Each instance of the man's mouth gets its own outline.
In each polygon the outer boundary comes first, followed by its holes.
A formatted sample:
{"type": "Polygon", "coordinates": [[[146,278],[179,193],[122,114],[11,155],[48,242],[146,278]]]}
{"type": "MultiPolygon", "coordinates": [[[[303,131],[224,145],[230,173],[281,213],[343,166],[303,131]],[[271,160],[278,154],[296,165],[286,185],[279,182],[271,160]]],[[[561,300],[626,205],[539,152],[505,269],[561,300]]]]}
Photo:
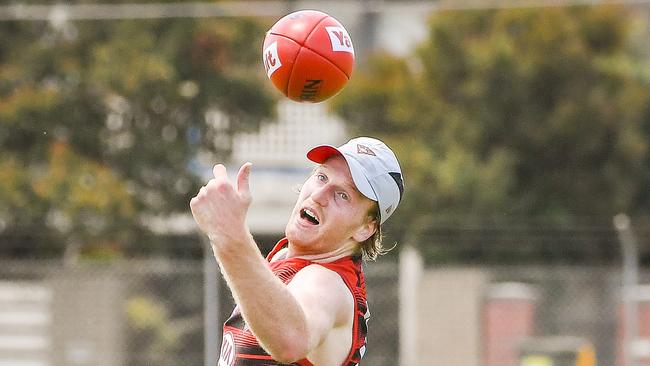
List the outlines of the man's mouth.
{"type": "Polygon", "coordinates": [[[319,224],[319,221],[315,213],[309,209],[305,208],[300,211],[300,217],[308,221],[312,224],[317,225],[319,224]]]}

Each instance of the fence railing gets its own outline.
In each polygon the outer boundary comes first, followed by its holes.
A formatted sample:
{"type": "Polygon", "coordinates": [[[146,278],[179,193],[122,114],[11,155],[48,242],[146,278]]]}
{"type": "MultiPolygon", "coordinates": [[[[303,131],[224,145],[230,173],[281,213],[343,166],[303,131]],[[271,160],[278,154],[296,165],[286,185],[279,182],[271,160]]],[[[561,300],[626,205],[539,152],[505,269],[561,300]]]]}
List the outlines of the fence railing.
{"type": "MultiPolygon", "coordinates": [[[[430,253],[445,254],[436,258],[452,258],[460,253],[452,246],[457,242],[461,251],[476,246],[483,228],[464,227],[463,232],[429,230],[418,236],[418,246],[401,247],[375,262],[365,264],[368,298],[371,315],[368,348],[363,365],[428,365],[519,366],[532,353],[550,353],[577,347],[591,349],[599,365],[625,366],[631,355],[641,362],[650,362],[650,289],[650,272],[642,266],[638,273],[638,285],[623,292],[623,273],[620,253],[610,261],[578,262],[558,262],[500,263],[491,253],[487,261],[477,257],[467,263],[431,260],[430,253]],[[625,303],[632,299],[635,305],[636,338],[625,347],[625,303]]],[[[210,365],[206,358],[206,273],[202,260],[123,260],[66,264],[58,261],[0,260],[0,365],[66,366],[163,365],[210,365]]],[[[234,305],[228,288],[220,278],[216,291],[218,301],[217,324],[221,324],[229,315],[234,305]]],[[[500,229],[492,232],[482,245],[504,249],[513,239],[500,229]],[[494,238],[509,238],[507,242],[497,243],[494,238]]],[[[559,243],[576,243],[589,250],[588,240],[597,236],[592,232],[582,238],[572,238],[564,231],[557,239],[559,243]]],[[[608,246],[617,247],[616,236],[609,233],[605,238],[608,246]]],[[[543,238],[545,245],[553,245],[549,236],[535,232],[533,239],[543,238]]],[[[517,242],[526,242],[526,233],[516,226],[517,242]]],[[[644,249],[648,242],[645,233],[638,242],[644,249]]],[[[554,247],[552,252],[557,255],[562,247],[554,247]]],[[[574,255],[575,260],[590,256],[574,255]]]]}

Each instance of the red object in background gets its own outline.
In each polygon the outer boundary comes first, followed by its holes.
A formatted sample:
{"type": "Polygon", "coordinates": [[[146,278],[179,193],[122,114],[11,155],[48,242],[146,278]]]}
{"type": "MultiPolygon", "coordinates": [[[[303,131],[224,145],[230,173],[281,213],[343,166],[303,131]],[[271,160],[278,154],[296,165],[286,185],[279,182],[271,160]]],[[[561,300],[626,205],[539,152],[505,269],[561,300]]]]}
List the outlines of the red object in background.
{"type": "Polygon", "coordinates": [[[299,102],[321,102],[337,94],[347,83],[352,73],[354,65],[354,50],[352,41],[347,31],[339,21],[325,13],[313,10],[303,10],[286,15],[273,25],[266,35],[263,46],[263,62],[267,75],[275,87],[290,99],[299,102]]]}
{"type": "MultiPolygon", "coordinates": [[[[636,355],[636,365],[641,366],[650,366],[650,286],[646,285],[638,285],[635,290],[632,300],[636,302],[637,317],[633,317],[637,325],[638,337],[633,348],[636,355]]],[[[616,366],[627,366],[627,355],[625,351],[625,310],[626,308],[624,300],[619,306],[618,313],[617,346],[617,351],[616,366]]]]}
{"type": "Polygon", "coordinates": [[[493,286],[486,296],[483,312],[483,366],[518,366],[518,346],[520,341],[533,335],[535,326],[536,304],[536,295],[535,290],[523,284],[504,283],[493,286]]]}

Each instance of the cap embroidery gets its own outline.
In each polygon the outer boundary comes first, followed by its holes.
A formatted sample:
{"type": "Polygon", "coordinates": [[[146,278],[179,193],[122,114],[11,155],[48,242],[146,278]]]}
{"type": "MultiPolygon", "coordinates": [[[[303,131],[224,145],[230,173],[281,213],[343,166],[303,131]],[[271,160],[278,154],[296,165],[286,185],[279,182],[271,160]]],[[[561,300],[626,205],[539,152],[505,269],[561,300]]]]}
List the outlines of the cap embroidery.
{"type": "Polygon", "coordinates": [[[391,204],[387,209],[386,207],[385,213],[388,214],[392,211],[393,206],[391,204]]]}
{"type": "Polygon", "coordinates": [[[376,156],[376,154],[368,147],[364,145],[358,144],[357,145],[357,153],[360,154],[365,154],[373,156],[376,156]]]}

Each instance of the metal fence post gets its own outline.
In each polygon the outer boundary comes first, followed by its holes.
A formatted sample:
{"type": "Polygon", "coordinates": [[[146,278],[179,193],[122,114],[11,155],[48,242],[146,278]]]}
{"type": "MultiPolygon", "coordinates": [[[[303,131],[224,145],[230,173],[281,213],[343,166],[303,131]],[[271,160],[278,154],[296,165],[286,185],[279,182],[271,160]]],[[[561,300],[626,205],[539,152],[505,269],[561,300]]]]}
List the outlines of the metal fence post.
{"type": "Polygon", "coordinates": [[[399,335],[399,357],[401,366],[412,366],[417,365],[418,353],[418,303],[418,287],[420,280],[423,264],[421,256],[418,250],[411,245],[407,245],[401,250],[399,258],[399,324],[400,328],[399,335]]]}
{"type": "Polygon", "coordinates": [[[623,214],[619,214],[614,217],[614,225],[617,231],[622,249],[623,259],[623,281],[622,285],[623,289],[624,313],[624,342],[625,366],[637,366],[637,355],[635,351],[635,346],[638,339],[638,309],[636,292],[638,284],[638,262],[637,243],[631,228],[629,216],[623,214]]]}
{"type": "Polygon", "coordinates": [[[218,265],[214,256],[209,242],[206,237],[203,242],[204,252],[203,264],[204,284],[204,366],[212,366],[216,365],[218,357],[220,341],[219,316],[219,277],[218,265]]]}

